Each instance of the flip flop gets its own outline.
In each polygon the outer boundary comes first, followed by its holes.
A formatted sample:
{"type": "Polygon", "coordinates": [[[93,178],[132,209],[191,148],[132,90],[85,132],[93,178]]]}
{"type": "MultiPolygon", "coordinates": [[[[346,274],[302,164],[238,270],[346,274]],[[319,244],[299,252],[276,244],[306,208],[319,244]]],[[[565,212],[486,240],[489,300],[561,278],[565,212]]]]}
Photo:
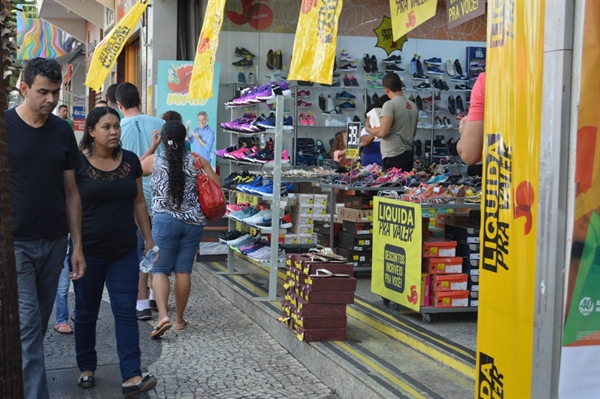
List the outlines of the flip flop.
{"type": "Polygon", "coordinates": [[[189,324],[189,323],[186,318],[185,320],[184,318],[184,322],[183,326],[179,327],[175,326],[174,329],[177,330],[182,330],[186,328],[189,324]]]}
{"type": "Polygon", "coordinates": [[[72,329],[69,325],[65,323],[63,323],[56,325],[54,328],[56,331],[62,334],[73,334],[73,330],[72,329]],[[66,331],[61,331],[61,329],[63,329],[66,331]]]}
{"type": "Polygon", "coordinates": [[[152,339],[156,339],[162,337],[166,332],[168,330],[173,326],[170,322],[167,322],[162,325],[158,326],[155,327],[151,333],[151,337],[152,339]]]}

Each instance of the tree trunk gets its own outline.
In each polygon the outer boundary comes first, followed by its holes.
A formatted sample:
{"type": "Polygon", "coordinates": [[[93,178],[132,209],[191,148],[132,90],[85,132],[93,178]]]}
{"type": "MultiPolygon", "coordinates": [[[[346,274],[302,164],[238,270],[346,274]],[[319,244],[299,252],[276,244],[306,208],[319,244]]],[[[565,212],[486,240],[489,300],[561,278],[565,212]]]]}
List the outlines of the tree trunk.
{"type": "Polygon", "coordinates": [[[7,101],[10,90],[9,75],[15,70],[12,60],[16,53],[14,45],[14,40],[16,29],[14,18],[11,13],[12,5],[10,0],[0,0],[0,62],[2,63],[4,76],[0,78],[0,398],[13,399],[20,399],[24,397],[21,355],[21,349],[17,283],[12,230],[11,201],[9,181],[8,154],[6,141],[5,118],[4,111],[7,107],[7,101]]]}

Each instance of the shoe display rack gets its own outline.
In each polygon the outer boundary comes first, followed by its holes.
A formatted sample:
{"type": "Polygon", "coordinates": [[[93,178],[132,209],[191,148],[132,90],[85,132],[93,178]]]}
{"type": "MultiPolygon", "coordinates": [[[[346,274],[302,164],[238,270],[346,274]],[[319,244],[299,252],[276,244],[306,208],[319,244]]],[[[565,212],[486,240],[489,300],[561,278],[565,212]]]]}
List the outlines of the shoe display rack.
{"type": "MultiPolygon", "coordinates": [[[[266,300],[271,301],[276,300],[277,284],[277,271],[279,266],[284,267],[285,260],[280,261],[278,258],[279,250],[279,240],[281,208],[282,204],[280,193],[281,181],[282,161],[281,156],[275,156],[271,166],[273,169],[273,195],[271,199],[271,215],[272,225],[270,228],[271,240],[270,244],[271,252],[271,256],[270,260],[267,264],[269,268],[269,279],[268,296],[259,298],[256,300],[266,300]]],[[[274,99],[266,102],[275,104],[276,108],[275,113],[276,120],[274,129],[268,129],[263,133],[274,135],[274,154],[282,154],[283,148],[283,138],[284,132],[283,125],[285,96],[278,94],[274,99]]],[[[235,272],[234,262],[235,262],[234,251],[230,246],[228,250],[227,267],[227,273],[231,274],[235,272]]],[[[235,228],[235,223],[240,221],[230,218],[229,219],[230,230],[235,228]]],[[[232,136],[237,133],[239,132],[231,132],[232,136]]]]}

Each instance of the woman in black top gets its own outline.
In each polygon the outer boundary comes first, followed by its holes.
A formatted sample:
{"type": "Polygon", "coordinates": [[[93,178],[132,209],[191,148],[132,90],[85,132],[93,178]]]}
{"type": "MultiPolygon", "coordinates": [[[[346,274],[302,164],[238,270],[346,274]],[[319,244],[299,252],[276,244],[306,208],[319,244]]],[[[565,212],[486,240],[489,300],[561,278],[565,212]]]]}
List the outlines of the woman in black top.
{"type": "Polygon", "coordinates": [[[125,395],[133,395],[153,389],[158,381],[152,375],[142,378],[140,367],[141,356],[136,305],[138,286],[138,268],[136,224],[145,240],[145,253],[154,246],[141,182],[142,171],[139,159],[134,153],[121,148],[120,141],[121,132],[119,114],[110,107],[93,108],[87,117],[84,134],[80,144],[81,163],[75,174],[82,204],[82,237],[84,254],[88,267],[85,277],[74,282],[76,301],[75,340],[76,344],[76,357],[81,373],[78,383],[81,388],[89,388],[95,385],[94,374],[97,365],[96,342],[96,325],[105,282],[109,293],[111,306],[114,317],[118,352],[122,377],[122,390],[125,395]]]}

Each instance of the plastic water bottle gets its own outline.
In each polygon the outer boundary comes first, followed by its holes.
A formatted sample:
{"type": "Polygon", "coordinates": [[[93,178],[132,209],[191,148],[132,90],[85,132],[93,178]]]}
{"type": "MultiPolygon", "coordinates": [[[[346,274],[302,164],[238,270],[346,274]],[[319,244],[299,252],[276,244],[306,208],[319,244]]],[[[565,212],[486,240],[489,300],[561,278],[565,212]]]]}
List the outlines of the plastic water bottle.
{"type": "Polygon", "coordinates": [[[140,263],[139,267],[140,271],[144,273],[148,273],[150,271],[158,256],[159,251],[159,247],[158,246],[154,246],[151,250],[148,251],[146,255],[142,260],[140,263]]]}
{"type": "Polygon", "coordinates": [[[264,149],[266,146],[266,140],[265,135],[264,133],[260,135],[260,149],[264,149]]]}

